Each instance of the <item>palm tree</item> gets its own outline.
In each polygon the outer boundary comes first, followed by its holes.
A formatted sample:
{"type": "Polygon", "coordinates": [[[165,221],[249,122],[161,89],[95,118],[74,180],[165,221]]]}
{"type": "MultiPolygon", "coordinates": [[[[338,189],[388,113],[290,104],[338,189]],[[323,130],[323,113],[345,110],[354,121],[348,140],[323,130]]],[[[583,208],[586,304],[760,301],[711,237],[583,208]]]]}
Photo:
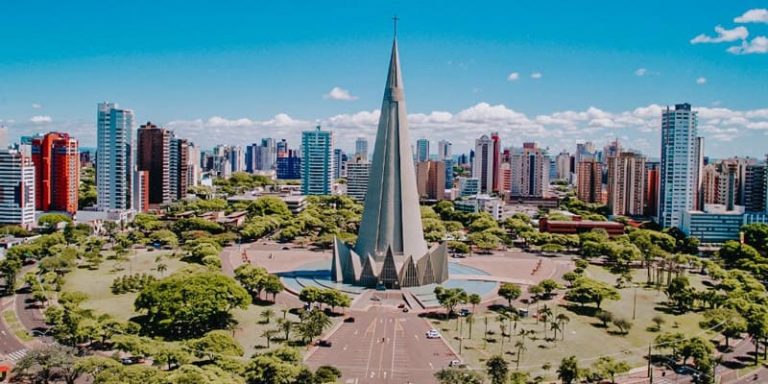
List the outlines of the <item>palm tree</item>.
{"type": "Polygon", "coordinates": [[[276,330],[270,329],[266,329],[264,330],[263,330],[260,336],[266,339],[267,343],[267,348],[270,348],[270,344],[271,340],[275,335],[278,331],[276,330]]]}
{"type": "Polygon", "coordinates": [[[469,331],[469,339],[473,338],[472,337],[472,327],[474,320],[474,315],[472,314],[468,314],[466,317],[466,321],[468,325],[469,331]]]}
{"type": "Polygon", "coordinates": [[[167,271],[167,265],[163,263],[161,263],[156,266],[156,270],[160,273],[161,273],[161,276],[164,276],[164,272],[167,271]]]}
{"type": "Polygon", "coordinates": [[[544,324],[544,337],[546,340],[547,336],[547,324],[549,320],[552,315],[552,310],[546,305],[543,306],[543,307],[538,310],[538,316],[542,321],[544,324]]]}
{"type": "Polygon", "coordinates": [[[550,323],[550,330],[554,331],[553,332],[553,339],[556,343],[557,337],[557,332],[561,330],[560,324],[554,321],[550,323]]]}
{"type": "Polygon", "coordinates": [[[275,314],[273,310],[271,309],[264,309],[260,314],[261,321],[265,324],[269,324],[271,320],[274,316],[275,314]]]}
{"type": "Polygon", "coordinates": [[[294,324],[296,323],[292,321],[287,319],[278,319],[278,323],[279,329],[281,329],[284,333],[284,337],[285,343],[289,341],[290,332],[293,327],[294,329],[294,324]]]}
{"type": "Polygon", "coordinates": [[[501,352],[503,355],[504,347],[504,342],[506,330],[506,325],[503,321],[503,318],[499,319],[499,322],[500,320],[499,326],[501,334],[501,352]]]}
{"type": "Polygon", "coordinates": [[[525,345],[524,338],[520,340],[518,340],[515,344],[515,348],[517,349],[516,370],[519,370],[519,365],[523,355],[523,352],[527,350],[526,346],[525,345]]]}
{"type": "Polygon", "coordinates": [[[555,320],[560,326],[561,336],[561,340],[564,340],[565,330],[565,324],[567,324],[570,320],[570,319],[566,314],[562,313],[561,313],[556,316],[555,320]]]}
{"type": "Polygon", "coordinates": [[[476,307],[476,305],[481,303],[482,299],[480,295],[478,294],[470,294],[468,298],[468,302],[472,305],[472,311],[474,314],[476,307]]]}

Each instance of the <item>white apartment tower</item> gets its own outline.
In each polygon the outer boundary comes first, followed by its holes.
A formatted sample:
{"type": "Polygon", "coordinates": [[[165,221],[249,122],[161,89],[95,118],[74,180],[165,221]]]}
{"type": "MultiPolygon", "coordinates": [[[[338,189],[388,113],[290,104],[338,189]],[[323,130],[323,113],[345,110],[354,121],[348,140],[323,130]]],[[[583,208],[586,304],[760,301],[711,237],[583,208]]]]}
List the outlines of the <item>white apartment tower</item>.
{"type": "Polygon", "coordinates": [[[659,223],[663,228],[680,227],[683,213],[692,210],[698,209],[699,203],[700,177],[703,160],[703,139],[697,136],[697,112],[691,110],[691,104],[676,104],[673,110],[669,107],[662,111],[661,154],[659,199],[658,216],[659,223]]]}
{"type": "Polygon", "coordinates": [[[100,211],[123,210],[131,209],[132,196],[131,191],[132,155],[131,151],[134,120],[134,114],[132,110],[118,108],[117,104],[107,102],[98,104],[97,113],[97,150],[96,171],[97,205],[100,211]]]}

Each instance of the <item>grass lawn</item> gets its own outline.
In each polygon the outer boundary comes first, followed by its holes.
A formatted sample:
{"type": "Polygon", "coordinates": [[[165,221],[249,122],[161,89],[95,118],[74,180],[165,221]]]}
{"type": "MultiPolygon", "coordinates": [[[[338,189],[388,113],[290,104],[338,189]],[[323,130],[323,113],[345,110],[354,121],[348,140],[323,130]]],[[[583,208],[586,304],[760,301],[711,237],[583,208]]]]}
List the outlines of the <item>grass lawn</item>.
{"type": "Polygon", "coordinates": [[[135,254],[131,254],[128,261],[120,263],[114,260],[105,260],[95,271],[83,268],[77,268],[66,275],[65,280],[64,291],[78,291],[88,294],[88,299],[81,305],[85,308],[93,309],[100,313],[105,313],[121,320],[127,320],[137,315],[134,309],[133,303],[137,295],[136,293],[129,293],[118,295],[112,294],[110,287],[114,279],[121,276],[139,273],[146,273],[158,277],[166,276],[189,264],[170,256],[172,251],[157,251],[137,250],[135,254]],[[160,263],[165,264],[168,269],[163,273],[158,272],[154,269],[160,263]],[[162,257],[162,261],[156,262],[157,257],[162,257]],[[116,265],[122,270],[116,270],[116,265]]]}
{"type": "MultiPolygon", "coordinates": [[[[152,251],[140,250],[130,256],[130,260],[122,263],[121,270],[116,270],[117,261],[111,260],[106,260],[95,270],[77,268],[68,274],[65,280],[64,291],[79,291],[88,294],[88,299],[81,305],[85,308],[93,309],[99,313],[106,313],[120,320],[127,320],[139,314],[134,311],[134,303],[137,293],[129,293],[118,295],[113,294],[110,289],[114,279],[120,276],[138,273],[147,273],[157,277],[167,276],[190,264],[171,256],[172,251],[152,251]],[[166,264],[167,270],[162,273],[155,270],[158,263],[166,264]],[[156,259],[161,255],[163,259],[157,263],[156,259]]],[[[238,309],[232,312],[238,324],[235,330],[235,337],[242,345],[245,351],[244,357],[249,357],[255,352],[264,351],[267,344],[266,339],[260,336],[265,329],[277,329],[277,318],[283,316],[282,309],[289,309],[278,305],[249,305],[247,309],[243,310],[238,309]],[[262,324],[260,314],[266,308],[272,309],[276,315],[269,324],[262,324]]],[[[280,332],[271,343],[271,348],[279,346],[285,333],[280,332]]],[[[298,322],[298,317],[288,312],[286,317],[294,322],[298,322]]],[[[337,317],[332,319],[334,323],[342,319],[337,317]]],[[[293,331],[289,337],[294,339],[293,331]]]]}
{"type": "Polygon", "coordinates": [[[17,319],[14,309],[9,309],[4,311],[2,315],[4,320],[6,324],[13,332],[16,337],[22,341],[27,342],[32,341],[33,337],[28,334],[26,330],[17,319]]]}
{"type": "MultiPolygon", "coordinates": [[[[675,331],[691,336],[702,333],[698,323],[702,317],[699,313],[688,313],[681,315],[664,313],[661,305],[667,298],[663,292],[652,289],[627,287],[620,290],[621,301],[604,301],[601,308],[611,312],[617,317],[621,317],[631,321],[633,326],[627,335],[619,335],[613,325],[603,329],[601,322],[590,315],[594,312],[594,305],[588,305],[583,308],[569,307],[567,302],[559,302],[558,298],[562,298],[562,291],[556,299],[532,304],[528,307],[532,316],[536,313],[537,309],[545,304],[552,308],[555,315],[564,313],[571,319],[565,326],[564,341],[559,331],[557,341],[546,341],[544,323],[530,317],[518,321],[516,330],[512,331],[512,336],[503,342],[503,352],[514,369],[517,358],[515,343],[523,339],[517,335],[521,329],[532,330],[534,334],[524,339],[525,348],[520,361],[520,369],[551,379],[555,379],[555,372],[562,358],[576,354],[582,367],[588,367],[600,356],[610,355],[617,359],[628,361],[633,368],[644,365],[649,343],[659,333],[648,330],[654,324],[650,319],[660,314],[666,321],[661,331],[675,331]],[[636,315],[633,321],[633,306],[636,291],[636,315]],[[552,366],[544,370],[545,363],[552,366]]],[[[467,324],[462,324],[463,334],[462,357],[472,367],[483,367],[485,359],[502,352],[499,323],[494,312],[476,313],[472,328],[472,339],[467,339],[469,335],[467,324]],[[488,318],[488,330],[495,333],[488,336],[489,341],[485,343],[482,338],[486,324],[485,318],[488,318]]],[[[456,329],[457,319],[448,321],[438,319],[432,321],[455,350],[459,350],[458,333],[456,329]]],[[[588,276],[611,284],[615,283],[615,276],[599,267],[591,266],[587,269],[588,276]]],[[[645,283],[645,271],[639,270],[634,280],[645,283]]],[[[552,330],[546,329],[546,336],[552,339],[552,330]]],[[[696,275],[690,275],[692,282],[700,278],[696,275]]],[[[526,307],[518,302],[517,307],[526,307]]]]}

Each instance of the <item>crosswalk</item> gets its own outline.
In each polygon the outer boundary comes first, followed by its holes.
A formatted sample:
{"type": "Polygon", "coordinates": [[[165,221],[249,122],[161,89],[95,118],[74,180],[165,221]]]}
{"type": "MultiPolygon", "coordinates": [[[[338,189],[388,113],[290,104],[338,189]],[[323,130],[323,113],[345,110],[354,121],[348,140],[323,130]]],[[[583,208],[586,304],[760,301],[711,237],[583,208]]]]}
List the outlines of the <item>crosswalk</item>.
{"type": "Polygon", "coordinates": [[[11,362],[15,362],[19,360],[25,356],[28,352],[29,350],[25,348],[25,349],[18,350],[10,353],[0,355],[1,357],[2,355],[2,360],[11,361],[11,362]]]}

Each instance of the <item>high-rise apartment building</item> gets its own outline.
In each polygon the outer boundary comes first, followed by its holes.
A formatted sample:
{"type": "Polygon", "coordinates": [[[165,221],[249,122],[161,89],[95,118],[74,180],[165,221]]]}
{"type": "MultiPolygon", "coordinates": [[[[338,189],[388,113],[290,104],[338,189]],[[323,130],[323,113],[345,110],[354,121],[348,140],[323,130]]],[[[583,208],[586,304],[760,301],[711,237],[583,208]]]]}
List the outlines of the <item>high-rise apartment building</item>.
{"type": "Polygon", "coordinates": [[[334,144],[332,131],[322,131],[319,125],[315,130],[305,131],[302,134],[302,157],[301,166],[302,194],[307,195],[330,195],[332,192],[332,186],[334,179],[334,144]]]}
{"type": "Polygon", "coordinates": [[[577,169],[577,197],[578,199],[587,203],[602,203],[602,170],[601,163],[592,158],[579,162],[577,169]]]}
{"type": "Polygon", "coordinates": [[[547,189],[549,185],[550,161],[544,150],[538,147],[536,143],[524,143],[522,149],[518,148],[513,151],[511,155],[511,195],[515,197],[525,197],[536,198],[547,197],[547,189]]]}
{"type": "Polygon", "coordinates": [[[188,147],[187,180],[190,187],[199,185],[202,177],[201,153],[200,148],[193,143],[189,142],[188,147]]]}
{"type": "Polygon", "coordinates": [[[472,177],[478,179],[480,183],[480,193],[490,194],[493,190],[494,184],[494,176],[495,176],[493,167],[494,161],[494,144],[491,138],[486,135],[484,135],[475,140],[475,157],[472,166],[472,177]]]}
{"type": "Polygon", "coordinates": [[[556,169],[557,179],[566,180],[570,181],[571,170],[570,166],[571,160],[571,156],[568,152],[563,150],[556,157],[555,161],[556,165],[556,169]]]}
{"type": "Polygon", "coordinates": [[[188,190],[191,185],[189,181],[189,143],[186,139],[182,139],[172,136],[170,141],[169,168],[169,187],[171,200],[177,200],[186,196],[188,190]]]}
{"type": "Polygon", "coordinates": [[[429,140],[424,138],[419,138],[416,143],[416,162],[423,162],[429,160],[430,152],[430,144],[429,140]]]}
{"type": "Polygon", "coordinates": [[[443,161],[445,165],[445,189],[452,189],[454,185],[454,169],[455,161],[452,159],[445,159],[443,161]]]}
{"type": "Polygon", "coordinates": [[[644,198],[644,204],[645,206],[644,215],[650,217],[655,217],[658,213],[659,194],[660,174],[660,163],[655,161],[646,161],[646,182],[644,198]]]}
{"type": "Polygon", "coordinates": [[[0,224],[14,224],[29,228],[35,225],[35,167],[29,152],[29,148],[19,149],[0,148],[0,224]]]}
{"type": "Polygon", "coordinates": [[[131,208],[132,192],[131,177],[133,172],[132,159],[132,133],[134,121],[134,114],[131,110],[119,108],[117,104],[111,103],[99,103],[97,110],[97,145],[96,172],[97,206],[101,211],[118,210],[127,210],[131,208]]]}
{"type": "Polygon", "coordinates": [[[167,204],[171,202],[170,168],[171,150],[171,132],[148,121],[138,129],[137,134],[138,139],[137,146],[137,157],[136,166],[139,171],[147,171],[149,179],[149,204],[167,204]]]}
{"type": "Polygon", "coordinates": [[[438,143],[438,148],[437,159],[443,161],[452,159],[452,143],[447,140],[440,140],[438,143]]]}
{"type": "Polygon", "coordinates": [[[229,148],[229,161],[231,172],[246,172],[245,152],[241,146],[237,145],[229,148]]]}
{"type": "Polygon", "coordinates": [[[334,179],[338,179],[342,177],[346,177],[345,173],[346,169],[345,164],[347,160],[347,157],[343,150],[336,148],[333,153],[334,158],[333,161],[333,173],[334,179]]]}
{"type": "Polygon", "coordinates": [[[364,160],[368,161],[368,140],[364,137],[357,137],[355,144],[355,161],[357,161],[357,157],[361,157],[363,161],[364,160]]]}
{"type": "Polygon", "coordinates": [[[276,178],[282,180],[296,180],[301,179],[301,158],[297,150],[286,149],[282,156],[277,157],[276,170],[276,178]]]}
{"type": "Polygon", "coordinates": [[[746,170],[745,183],[745,208],[747,212],[764,212],[768,211],[768,166],[765,164],[754,164],[748,166],[746,170]]]}
{"type": "Polygon", "coordinates": [[[353,161],[348,162],[347,167],[347,194],[358,202],[362,203],[364,202],[369,180],[370,168],[371,164],[362,153],[358,153],[355,157],[353,161]]]}
{"type": "Polygon", "coordinates": [[[133,184],[133,195],[132,208],[138,212],[145,212],[149,211],[149,171],[143,170],[135,170],[132,180],[133,184]]]}
{"type": "Polygon", "coordinates": [[[697,113],[691,109],[691,104],[676,104],[673,110],[669,107],[662,111],[661,154],[658,222],[664,228],[680,226],[683,212],[699,209],[700,176],[703,160],[703,142],[697,135],[697,113]]]}
{"type": "Polygon", "coordinates": [[[645,157],[638,153],[628,152],[619,152],[614,155],[607,158],[608,168],[608,207],[612,215],[623,215],[632,216],[643,215],[645,206],[644,202],[646,170],[645,163],[645,157]]]}
{"type": "Polygon", "coordinates": [[[492,172],[493,176],[492,185],[492,192],[500,192],[500,178],[501,156],[501,141],[498,132],[493,132],[491,135],[491,140],[493,144],[492,149],[492,172]]]}
{"type": "Polygon", "coordinates": [[[78,143],[76,139],[65,133],[52,132],[32,138],[31,147],[32,160],[35,167],[36,209],[42,211],[61,211],[74,215],[78,208],[79,174],[80,170],[79,161],[78,143]]]}
{"type": "Polygon", "coordinates": [[[416,181],[418,194],[421,199],[434,200],[440,200],[444,199],[445,185],[445,163],[441,161],[424,161],[416,164],[416,181]]]}

